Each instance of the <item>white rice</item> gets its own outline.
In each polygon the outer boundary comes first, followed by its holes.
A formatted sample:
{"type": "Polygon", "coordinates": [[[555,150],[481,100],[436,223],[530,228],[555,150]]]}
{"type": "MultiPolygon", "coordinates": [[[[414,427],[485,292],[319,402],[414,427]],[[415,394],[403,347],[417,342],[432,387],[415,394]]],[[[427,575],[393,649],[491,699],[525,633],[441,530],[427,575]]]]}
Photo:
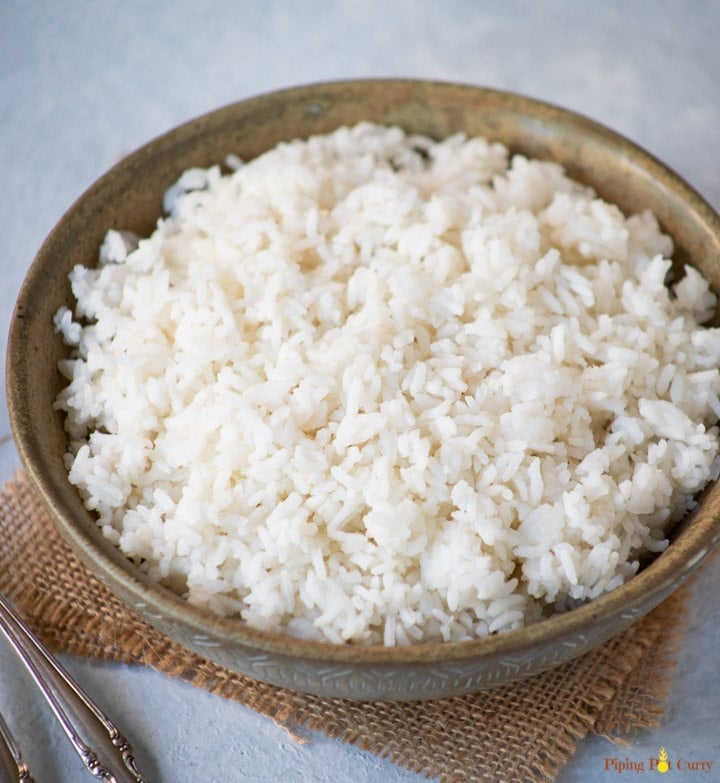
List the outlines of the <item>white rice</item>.
{"type": "Polygon", "coordinates": [[[74,352],[60,367],[70,383],[58,398],[70,435],[69,474],[107,537],[149,574],[214,613],[239,615],[253,626],[334,642],[397,644],[466,639],[506,631],[612,590],[637,573],[639,557],[666,548],[666,529],[693,506],[693,495],[718,474],[720,330],[698,326],[712,314],[716,298],[694,269],[668,288],[672,244],[649,213],[629,217],[568,178],[558,165],[509,156],[504,146],[458,135],[438,143],[366,123],[305,141],[286,143],[222,177],[219,168],[188,171],[167,196],[172,212],[147,240],[109,231],[97,270],[76,266],[71,275],[76,311],[60,310],[55,323],[74,352]]]}

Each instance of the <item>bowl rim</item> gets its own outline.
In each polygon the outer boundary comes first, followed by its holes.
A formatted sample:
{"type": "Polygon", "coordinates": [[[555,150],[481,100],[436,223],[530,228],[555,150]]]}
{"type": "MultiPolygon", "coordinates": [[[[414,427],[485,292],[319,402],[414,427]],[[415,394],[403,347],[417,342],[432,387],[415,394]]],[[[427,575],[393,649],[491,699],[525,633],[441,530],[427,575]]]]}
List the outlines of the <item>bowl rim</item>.
{"type": "MultiPolygon", "coordinates": [[[[61,217],[40,248],[22,284],[13,313],[7,347],[6,380],[8,411],[16,446],[27,475],[59,532],[85,565],[121,589],[123,601],[152,623],[143,605],[193,630],[196,634],[240,647],[319,661],[353,664],[400,665],[468,660],[521,652],[543,644],[550,645],[558,638],[581,634],[597,624],[610,623],[617,615],[636,606],[650,608],[685,579],[720,540],[720,515],[695,516],[661,555],[622,586],[572,610],[508,632],[461,642],[432,642],[393,647],[308,640],[253,627],[236,617],[220,617],[198,608],[146,576],[100,535],[88,535],[65,507],[62,488],[43,469],[42,444],[35,440],[28,422],[30,414],[19,379],[25,359],[19,340],[19,323],[30,304],[44,264],[63,225],[73,213],[96,198],[113,175],[160,152],[170,141],[199,135],[240,106],[331,92],[353,85],[391,84],[467,91],[467,95],[483,93],[501,101],[511,101],[518,112],[547,122],[562,121],[579,133],[598,138],[654,178],[660,178],[720,242],[720,217],[704,198],[671,169],[641,147],[610,128],[569,109],[512,92],[463,83],[417,79],[380,79],[331,80],[276,90],[240,100],[197,116],[151,139],[110,168],[79,196],[61,217]]],[[[720,500],[720,485],[714,483],[712,495],[720,500]]]]}

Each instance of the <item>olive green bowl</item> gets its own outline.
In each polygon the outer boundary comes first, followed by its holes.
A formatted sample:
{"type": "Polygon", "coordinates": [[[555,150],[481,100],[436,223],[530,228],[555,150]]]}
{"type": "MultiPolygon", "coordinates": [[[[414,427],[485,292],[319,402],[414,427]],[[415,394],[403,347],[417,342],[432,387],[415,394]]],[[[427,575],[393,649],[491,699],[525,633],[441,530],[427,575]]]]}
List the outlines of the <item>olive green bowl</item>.
{"type": "Polygon", "coordinates": [[[229,152],[250,159],[281,141],[325,132],[364,120],[401,125],[407,130],[440,138],[459,131],[501,141],[517,152],[562,163],[574,178],[594,186],[600,196],[619,205],[626,213],[650,208],[676,243],[678,261],[691,260],[720,292],[720,218],[688,185],[642,149],[600,125],[559,108],[506,93],[470,86],[406,80],[369,80],[304,86],[245,100],[189,122],[151,142],[114,166],[71,207],[43,244],[24,282],[14,313],[8,346],[7,393],[11,422],[19,453],[31,480],[59,530],[91,572],[144,619],[183,645],[228,668],[262,681],[324,696],[387,700],[435,698],[473,692],[539,673],[596,647],[649,612],[685,580],[720,539],[720,486],[705,491],[698,508],[672,530],[670,547],[627,584],[589,604],[522,629],[476,641],[393,648],[346,646],[306,641],[253,629],[237,619],[222,619],[195,608],[165,588],[150,582],[103,537],[67,478],[62,458],[68,446],[61,415],[53,410],[53,401],[64,383],[56,367],[67,351],[53,327],[53,315],[61,305],[73,306],[67,275],[74,264],[95,265],[99,245],[109,227],[149,235],[161,213],[163,193],[186,168],[221,163],[229,152]]]}

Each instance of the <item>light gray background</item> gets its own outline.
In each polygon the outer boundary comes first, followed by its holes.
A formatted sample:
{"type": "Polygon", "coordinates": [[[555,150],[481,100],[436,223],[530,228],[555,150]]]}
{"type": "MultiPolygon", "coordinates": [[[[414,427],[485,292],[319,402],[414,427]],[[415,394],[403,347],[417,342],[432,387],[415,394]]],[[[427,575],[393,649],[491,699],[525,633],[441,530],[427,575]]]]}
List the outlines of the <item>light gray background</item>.
{"type": "MultiPolygon", "coordinates": [[[[15,294],[43,238],[74,199],[121,156],[180,122],[222,105],[260,92],[314,81],[367,76],[406,76],[469,82],[519,92],[579,111],[631,137],[679,172],[716,208],[720,207],[720,2],[691,0],[496,2],[464,0],[375,0],[216,2],[207,1],[0,0],[0,332],[3,352],[15,294]]],[[[129,733],[149,780],[168,782],[241,781],[408,783],[425,779],[350,746],[310,733],[307,744],[298,744],[272,722],[238,706],[150,671],[64,659],[71,670],[129,733]]],[[[714,760],[712,775],[669,773],[664,780],[720,780],[720,690],[718,680],[720,562],[719,558],[699,579],[663,728],[643,734],[624,749],[597,738],[586,739],[559,778],[561,783],[639,779],[603,770],[605,756],[644,760],[665,745],[673,759],[714,760]]],[[[87,778],[4,642],[0,642],[0,709],[20,738],[39,783],[79,782],[87,778]]],[[[0,479],[7,479],[19,463],[11,442],[0,448],[0,479]]],[[[0,408],[0,436],[10,432],[3,398],[0,408]]]]}

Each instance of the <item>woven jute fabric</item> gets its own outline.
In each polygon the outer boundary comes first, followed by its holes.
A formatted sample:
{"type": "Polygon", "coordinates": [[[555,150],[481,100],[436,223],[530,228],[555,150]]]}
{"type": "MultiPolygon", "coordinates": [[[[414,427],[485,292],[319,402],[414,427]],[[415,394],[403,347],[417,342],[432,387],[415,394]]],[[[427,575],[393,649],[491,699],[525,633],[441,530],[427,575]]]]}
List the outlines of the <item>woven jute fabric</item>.
{"type": "Polygon", "coordinates": [[[7,483],[0,494],[0,591],[12,599],[50,649],[100,660],[146,665],[263,713],[296,735],[317,731],[361,747],[442,782],[534,783],[553,780],[583,737],[594,732],[616,740],[659,725],[681,627],[686,588],[676,593],[647,617],[596,650],[568,664],[522,682],[475,695],[412,703],[370,703],[315,697],[263,684],[223,669],[169,640],[134,614],[85,569],[57,533],[22,471],[7,483]]]}

